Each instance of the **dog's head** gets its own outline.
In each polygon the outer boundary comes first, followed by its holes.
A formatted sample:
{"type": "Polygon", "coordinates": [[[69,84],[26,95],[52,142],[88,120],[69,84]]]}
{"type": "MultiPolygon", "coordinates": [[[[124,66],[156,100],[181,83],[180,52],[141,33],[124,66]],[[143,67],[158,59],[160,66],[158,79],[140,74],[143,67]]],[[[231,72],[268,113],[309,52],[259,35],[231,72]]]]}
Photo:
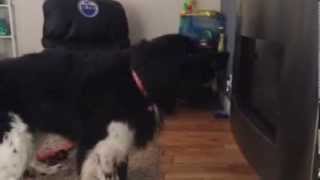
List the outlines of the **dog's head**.
{"type": "Polygon", "coordinates": [[[205,51],[197,46],[195,42],[189,38],[185,36],[174,34],[169,35],[165,35],[154,39],[148,42],[143,42],[132,49],[131,60],[131,65],[143,82],[143,83],[150,98],[164,110],[169,112],[173,110],[176,103],[177,94],[182,90],[191,86],[196,86],[201,84],[213,77],[214,67],[214,62],[216,57],[216,53],[209,51],[205,51]]]}

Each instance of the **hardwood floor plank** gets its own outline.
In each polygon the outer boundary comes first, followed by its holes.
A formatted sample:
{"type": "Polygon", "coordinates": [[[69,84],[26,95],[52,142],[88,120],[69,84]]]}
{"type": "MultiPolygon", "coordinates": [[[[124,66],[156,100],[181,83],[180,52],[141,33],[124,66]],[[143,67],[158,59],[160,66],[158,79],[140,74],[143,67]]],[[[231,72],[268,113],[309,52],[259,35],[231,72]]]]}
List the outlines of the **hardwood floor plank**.
{"type": "Polygon", "coordinates": [[[231,130],[229,121],[225,120],[220,120],[214,119],[211,113],[205,111],[185,109],[182,109],[175,115],[169,118],[164,127],[164,129],[160,136],[161,152],[161,165],[162,179],[165,180],[245,180],[256,180],[258,179],[253,169],[248,164],[242,155],[234,140],[231,130]]]}

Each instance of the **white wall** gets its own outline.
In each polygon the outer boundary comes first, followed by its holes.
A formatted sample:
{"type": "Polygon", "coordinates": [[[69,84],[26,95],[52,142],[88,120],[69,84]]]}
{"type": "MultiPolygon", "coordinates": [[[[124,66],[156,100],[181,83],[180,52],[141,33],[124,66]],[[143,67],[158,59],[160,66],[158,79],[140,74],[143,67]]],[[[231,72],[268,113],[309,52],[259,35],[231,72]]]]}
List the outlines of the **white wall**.
{"type": "MultiPolygon", "coordinates": [[[[143,38],[150,38],[167,33],[172,33],[177,32],[179,23],[179,16],[182,9],[183,1],[185,0],[119,0],[124,6],[126,10],[129,21],[131,39],[135,42],[143,38]]],[[[198,6],[201,8],[220,10],[220,0],[198,0],[198,6]]]]}
{"type": "Polygon", "coordinates": [[[42,49],[41,41],[42,33],[42,26],[43,22],[42,7],[44,0],[13,0],[15,11],[15,21],[18,51],[19,54],[23,54],[32,52],[36,52],[42,49]]]}
{"type": "MultiPolygon", "coordinates": [[[[179,15],[181,11],[183,0],[119,0],[125,7],[129,21],[130,27],[130,33],[131,39],[135,42],[143,38],[150,38],[167,33],[173,33],[178,31],[179,15]]],[[[42,4],[44,0],[13,0],[15,4],[17,37],[18,41],[18,48],[19,54],[23,54],[38,51],[42,49],[41,42],[43,18],[42,13],[42,4]]],[[[220,0],[198,0],[198,4],[200,8],[212,8],[220,11],[220,0]]]]}

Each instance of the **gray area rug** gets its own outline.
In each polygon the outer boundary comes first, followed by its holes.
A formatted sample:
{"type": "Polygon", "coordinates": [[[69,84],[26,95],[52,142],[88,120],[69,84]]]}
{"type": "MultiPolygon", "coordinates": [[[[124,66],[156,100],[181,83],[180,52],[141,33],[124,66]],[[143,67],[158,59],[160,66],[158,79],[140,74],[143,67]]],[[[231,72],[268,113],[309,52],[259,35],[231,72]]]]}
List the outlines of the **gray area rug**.
{"type": "MultiPolygon", "coordinates": [[[[160,180],[160,150],[159,145],[157,141],[152,143],[144,150],[133,153],[129,158],[129,165],[128,180],[160,180]]],[[[32,178],[26,178],[23,180],[78,180],[79,178],[76,173],[75,152],[70,154],[68,159],[63,162],[63,169],[57,174],[50,176],[42,176],[39,174],[32,178]]],[[[50,138],[46,141],[46,145],[51,146],[60,141],[58,137],[50,136],[50,138]]]]}

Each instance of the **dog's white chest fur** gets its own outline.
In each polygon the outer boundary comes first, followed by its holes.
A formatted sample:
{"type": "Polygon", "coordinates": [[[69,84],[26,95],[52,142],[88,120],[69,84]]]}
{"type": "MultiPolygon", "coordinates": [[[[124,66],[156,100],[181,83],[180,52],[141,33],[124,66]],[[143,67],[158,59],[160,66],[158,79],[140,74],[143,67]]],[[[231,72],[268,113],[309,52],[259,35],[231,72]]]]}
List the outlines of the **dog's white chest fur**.
{"type": "Polygon", "coordinates": [[[0,145],[0,180],[19,180],[23,174],[30,161],[30,157],[32,157],[33,149],[33,139],[32,135],[28,131],[27,125],[23,122],[19,116],[12,114],[10,114],[12,121],[10,124],[12,129],[3,136],[3,141],[0,145]]]}

